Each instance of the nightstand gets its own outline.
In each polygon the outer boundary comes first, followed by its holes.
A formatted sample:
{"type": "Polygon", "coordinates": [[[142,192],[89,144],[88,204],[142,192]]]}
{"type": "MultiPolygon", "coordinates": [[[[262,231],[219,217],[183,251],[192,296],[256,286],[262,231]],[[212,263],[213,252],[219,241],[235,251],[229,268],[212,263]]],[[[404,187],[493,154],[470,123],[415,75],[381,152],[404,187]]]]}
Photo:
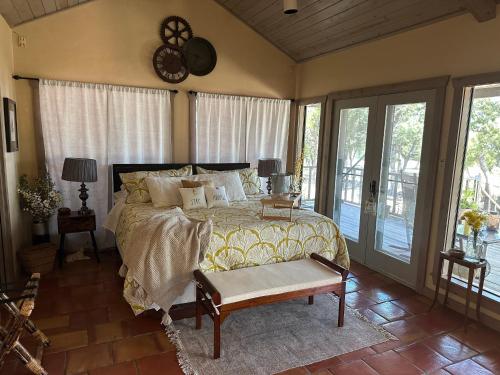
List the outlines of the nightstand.
{"type": "Polygon", "coordinates": [[[73,211],[68,215],[58,215],[57,219],[58,223],[58,232],[60,235],[60,243],[58,255],[59,261],[59,266],[62,267],[65,255],[64,252],[64,245],[65,235],[72,233],[89,232],[91,237],[95,255],[97,262],[101,262],[98,255],[98,250],[94,234],[96,227],[96,220],[94,211],[90,210],[88,214],[82,215],[77,211],[73,211]]]}

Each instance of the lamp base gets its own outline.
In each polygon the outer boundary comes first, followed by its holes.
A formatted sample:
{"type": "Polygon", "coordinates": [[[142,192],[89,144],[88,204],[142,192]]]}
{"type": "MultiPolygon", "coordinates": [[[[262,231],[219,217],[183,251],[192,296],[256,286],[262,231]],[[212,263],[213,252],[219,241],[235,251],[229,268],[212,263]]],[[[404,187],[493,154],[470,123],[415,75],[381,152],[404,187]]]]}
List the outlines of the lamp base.
{"type": "Polygon", "coordinates": [[[83,216],[89,215],[91,211],[91,209],[90,209],[86,206],[82,206],[78,211],[78,215],[83,216]]]}
{"type": "Polygon", "coordinates": [[[268,195],[271,195],[272,189],[271,177],[268,177],[267,185],[268,195]]]}
{"type": "Polygon", "coordinates": [[[79,190],[80,192],[79,198],[81,199],[82,203],[82,205],[79,211],[79,215],[87,215],[90,213],[90,209],[86,206],[86,201],[88,198],[88,193],[87,195],[88,190],[85,185],[86,184],[82,182],[79,190]]]}

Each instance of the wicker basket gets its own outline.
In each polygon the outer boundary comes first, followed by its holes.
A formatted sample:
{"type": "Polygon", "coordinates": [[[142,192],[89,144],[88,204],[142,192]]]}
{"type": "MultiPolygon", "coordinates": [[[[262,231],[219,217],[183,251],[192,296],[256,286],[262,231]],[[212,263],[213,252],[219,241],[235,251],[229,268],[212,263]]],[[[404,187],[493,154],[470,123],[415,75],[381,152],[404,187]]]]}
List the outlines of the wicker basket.
{"type": "Polygon", "coordinates": [[[28,248],[23,249],[19,252],[19,256],[21,261],[22,266],[26,273],[31,274],[37,272],[43,275],[48,273],[53,270],[54,263],[57,251],[56,245],[49,243],[42,243],[44,244],[35,245],[28,248]]]}

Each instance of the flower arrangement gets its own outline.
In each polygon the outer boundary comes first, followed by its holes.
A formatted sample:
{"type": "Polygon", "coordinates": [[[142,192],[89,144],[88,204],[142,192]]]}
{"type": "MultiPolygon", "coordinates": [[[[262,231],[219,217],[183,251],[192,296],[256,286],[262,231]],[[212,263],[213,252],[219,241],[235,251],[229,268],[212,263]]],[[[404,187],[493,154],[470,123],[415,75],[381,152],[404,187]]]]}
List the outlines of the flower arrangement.
{"type": "Polygon", "coordinates": [[[487,219],[487,215],[478,210],[470,210],[466,212],[462,215],[462,219],[471,227],[474,232],[479,232],[482,226],[486,223],[487,219]]]}
{"type": "Polygon", "coordinates": [[[300,193],[302,188],[302,168],[304,159],[304,155],[302,151],[297,158],[295,162],[294,170],[292,187],[292,191],[295,193],[300,193]]]}
{"type": "Polygon", "coordinates": [[[17,191],[20,197],[23,211],[28,212],[33,218],[33,222],[45,222],[54,214],[56,209],[62,202],[62,197],[61,193],[55,190],[55,186],[49,174],[46,171],[42,176],[35,179],[30,183],[26,175],[21,176],[20,179],[17,191]]]}

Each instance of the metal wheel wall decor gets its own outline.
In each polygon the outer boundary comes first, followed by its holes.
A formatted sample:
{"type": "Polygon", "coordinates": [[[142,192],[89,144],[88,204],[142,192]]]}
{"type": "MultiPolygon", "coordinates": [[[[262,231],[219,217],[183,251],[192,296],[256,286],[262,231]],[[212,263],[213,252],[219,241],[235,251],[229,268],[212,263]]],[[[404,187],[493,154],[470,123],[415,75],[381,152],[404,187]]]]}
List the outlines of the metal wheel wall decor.
{"type": "Polygon", "coordinates": [[[176,16],[170,16],[165,19],[161,24],[160,35],[164,43],[171,46],[176,47],[182,47],[186,41],[192,38],[193,34],[192,30],[188,22],[184,19],[180,17],[176,16]]]}
{"type": "Polygon", "coordinates": [[[190,73],[200,76],[206,75],[214,69],[217,61],[216,51],[208,41],[202,38],[193,38],[193,32],[188,22],[184,19],[178,16],[169,16],[163,20],[160,29],[160,36],[164,44],[155,51],[152,61],[155,71],[160,78],[165,81],[171,83],[179,83],[186,79],[190,73]]]}

